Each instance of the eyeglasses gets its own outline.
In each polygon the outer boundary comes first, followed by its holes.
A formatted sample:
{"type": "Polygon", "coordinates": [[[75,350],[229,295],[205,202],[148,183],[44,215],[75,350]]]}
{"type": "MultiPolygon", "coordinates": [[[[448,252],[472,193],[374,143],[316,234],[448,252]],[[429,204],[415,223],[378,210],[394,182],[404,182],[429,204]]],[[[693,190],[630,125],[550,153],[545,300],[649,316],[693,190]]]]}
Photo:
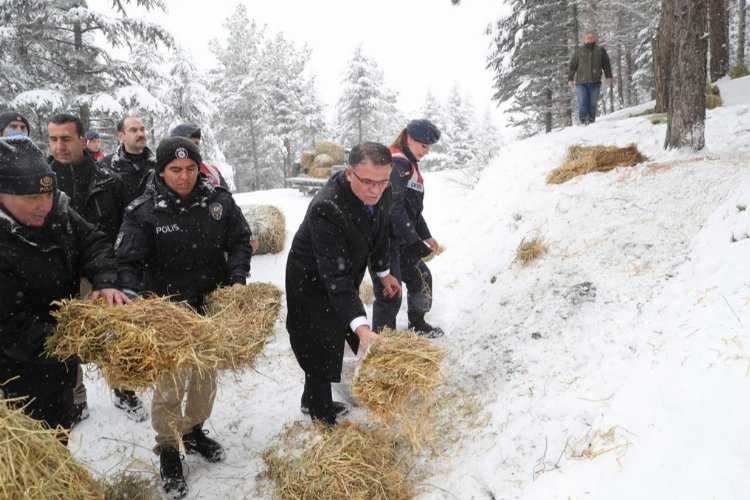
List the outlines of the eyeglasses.
{"type": "Polygon", "coordinates": [[[360,182],[366,186],[371,187],[376,187],[380,189],[383,189],[389,186],[391,180],[387,179],[382,181],[377,181],[370,179],[365,179],[356,174],[355,169],[351,168],[352,173],[360,182]]]}

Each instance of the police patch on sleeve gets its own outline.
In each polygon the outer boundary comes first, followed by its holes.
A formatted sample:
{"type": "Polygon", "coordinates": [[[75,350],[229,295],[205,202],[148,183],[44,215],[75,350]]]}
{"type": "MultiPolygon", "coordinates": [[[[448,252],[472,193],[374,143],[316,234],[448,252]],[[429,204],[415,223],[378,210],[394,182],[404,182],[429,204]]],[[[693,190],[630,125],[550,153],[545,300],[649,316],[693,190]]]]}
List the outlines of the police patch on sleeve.
{"type": "Polygon", "coordinates": [[[222,204],[218,202],[213,202],[209,207],[209,211],[212,218],[217,221],[221,220],[223,213],[223,208],[222,204]]]}

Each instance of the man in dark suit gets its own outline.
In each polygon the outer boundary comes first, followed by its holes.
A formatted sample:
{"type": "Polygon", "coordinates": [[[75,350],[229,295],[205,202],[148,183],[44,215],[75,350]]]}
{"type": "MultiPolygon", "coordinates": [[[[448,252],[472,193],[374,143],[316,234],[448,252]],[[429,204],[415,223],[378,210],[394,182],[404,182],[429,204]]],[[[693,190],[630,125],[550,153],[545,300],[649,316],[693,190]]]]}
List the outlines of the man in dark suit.
{"type": "Polygon", "coordinates": [[[369,325],[358,292],[368,262],[383,286],[383,293],[389,296],[400,295],[400,285],[389,269],[389,228],[391,195],[389,184],[392,158],[388,148],[380,144],[368,142],[355,146],[350,153],[348,169],[334,175],[310,203],[305,217],[293,240],[286,267],[287,326],[293,351],[305,375],[305,387],[302,398],[302,407],[308,409],[312,419],[332,425],[336,423],[336,417],[343,409],[341,405],[332,401],[331,383],[340,381],[345,341],[349,342],[355,352],[361,347],[365,349],[378,338],[369,325]]]}

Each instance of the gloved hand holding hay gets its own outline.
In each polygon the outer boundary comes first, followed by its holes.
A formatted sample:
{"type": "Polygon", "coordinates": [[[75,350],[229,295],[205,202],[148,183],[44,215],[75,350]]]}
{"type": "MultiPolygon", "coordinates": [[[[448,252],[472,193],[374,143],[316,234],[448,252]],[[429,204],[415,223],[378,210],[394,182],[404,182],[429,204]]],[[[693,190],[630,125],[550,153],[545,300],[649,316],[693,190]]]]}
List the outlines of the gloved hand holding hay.
{"type": "Polygon", "coordinates": [[[109,385],[114,387],[138,389],[150,388],[162,377],[188,367],[199,370],[226,369],[241,369],[252,365],[271,333],[281,305],[281,291],[272,285],[261,283],[253,283],[249,285],[218,290],[208,297],[208,316],[201,316],[183,304],[170,301],[167,297],[138,298],[130,305],[118,307],[107,307],[100,303],[81,300],[63,300],[54,314],[58,321],[57,333],[47,341],[47,351],[53,356],[63,359],[75,355],[84,362],[97,364],[101,369],[109,385]]]}

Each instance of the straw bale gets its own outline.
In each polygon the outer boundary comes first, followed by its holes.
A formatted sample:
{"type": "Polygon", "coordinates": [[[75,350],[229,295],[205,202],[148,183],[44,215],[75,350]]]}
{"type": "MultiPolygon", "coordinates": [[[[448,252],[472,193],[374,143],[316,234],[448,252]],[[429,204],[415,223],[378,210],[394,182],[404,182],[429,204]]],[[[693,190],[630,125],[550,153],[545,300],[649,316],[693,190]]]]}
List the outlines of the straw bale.
{"type": "Polygon", "coordinates": [[[548,244],[540,237],[535,237],[528,240],[524,238],[517,248],[515,260],[523,266],[527,266],[528,265],[543,255],[548,252],[548,244]]]}
{"type": "Polygon", "coordinates": [[[19,499],[42,500],[53,498],[63,498],[67,500],[81,500],[104,499],[104,491],[101,486],[84,467],[76,462],[66,447],[62,445],[58,439],[60,430],[47,428],[42,422],[34,420],[27,416],[19,406],[23,401],[19,399],[0,399],[0,499],[19,499]]]}
{"type": "Polygon", "coordinates": [[[335,160],[330,156],[324,153],[321,153],[316,156],[314,160],[312,165],[311,170],[318,169],[329,169],[336,164],[335,160]]]}
{"type": "Polygon", "coordinates": [[[373,284],[368,280],[363,280],[360,286],[359,291],[359,295],[360,299],[364,304],[368,305],[373,304],[375,299],[374,292],[373,284]]]}
{"type": "Polygon", "coordinates": [[[588,146],[576,145],[570,146],[565,162],[559,167],[550,172],[547,178],[547,184],[561,184],[575,177],[595,171],[606,172],[620,166],[633,166],[648,159],[640,153],[635,145],[631,145],[621,148],[610,146],[588,146]]]}
{"type": "Polygon", "coordinates": [[[705,107],[710,110],[720,107],[724,104],[720,95],[710,94],[706,94],[706,102],[705,107]]]}
{"type": "Polygon", "coordinates": [[[153,481],[143,476],[132,473],[123,472],[105,481],[104,485],[105,491],[105,500],[158,500],[162,497],[155,489],[153,481]]]}
{"type": "Polygon", "coordinates": [[[656,125],[661,124],[665,124],[668,122],[668,118],[666,113],[657,113],[649,116],[649,120],[652,124],[656,125]]]}
{"type": "Polygon", "coordinates": [[[316,155],[324,154],[330,157],[333,161],[332,165],[339,164],[344,164],[346,160],[346,152],[344,146],[330,141],[322,141],[316,145],[315,150],[316,155]]]}
{"type": "Polygon", "coordinates": [[[405,500],[413,498],[417,492],[405,473],[410,469],[409,459],[398,455],[396,442],[384,431],[349,422],[344,422],[330,429],[320,424],[306,424],[296,423],[285,427],[272,446],[263,453],[267,476],[275,481],[276,496],[282,499],[315,500],[405,500]]]}
{"type": "Polygon", "coordinates": [[[437,252],[433,252],[426,256],[421,259],[425,262],[428,262],[440,255],[447,250],[446,249],[443,245],[439,245],[437,252]]]}
{"type": "Polygon", "coordinates": [[[259,240],[259,246],[254,255],[271,254],[275,254],[283,251],[285,243],[285,218],[282,212],[276,207],[269,205],[248,205],[242,207],[243,214],[249,225],[253,235],[253,239],[259,240]]]}
{"type": "Polygon", "coordinates": [[[280,309],[281,292],[272,285],[254,283],[228,292],[220,290],[210,297],[209,308],[213,316],[201,316],[182,303],[171,302],[167,297],[137,298],[132,304],[121,307],[104,307],[101,301],[66,300],[55,303],[60,307],[54,314],[58,321],[57,333],[48,340],[47,350],[51,355],[63,359],[74,355],[87,363],[94,363],[99,366],[109,386],[136,389],[150,388],[163,377],[190,367],[204,373],[217,369],[241,369],[251,365],[262,348],[280,309]]]}
{"type": "Polygon", "coordinates": [[[382,334],[385,338],[373,345],[365,356],[353,383],[352,392],[359,402],[385,423],[389,423],[407,414],[421,402],[428,401],[442,380],[441,365],[446,355],[445,351],[427,339],[417,336],[413,331],[396,331],[385,329],[382,334]]]}
{"type": "Polygon", "coordinates": [[[329,166],[327,167],[314,167],[309,170],[308,173],[311,177],[317,178],[326,179],[331,176],[331,167],[329,166]]]}
{"type": "Polygon", "coordinates": [[[300,164],[305,171],[307,171],[313,166],[313,162],[315,158],[315,153],[312,151],[305,151],[301,153],[300,160],[300,164]]]}

